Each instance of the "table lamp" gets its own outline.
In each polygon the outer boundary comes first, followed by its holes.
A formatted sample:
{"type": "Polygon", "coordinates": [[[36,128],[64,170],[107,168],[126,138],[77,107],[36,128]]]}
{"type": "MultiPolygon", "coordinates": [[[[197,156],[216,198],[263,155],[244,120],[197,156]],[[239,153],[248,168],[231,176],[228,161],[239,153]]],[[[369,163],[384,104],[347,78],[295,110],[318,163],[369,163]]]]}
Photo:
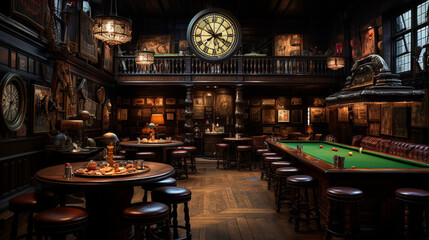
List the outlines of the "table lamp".
{"type": "Polygon", "coordinates": [[[151,123],[155,124],[155,126],[157,127],[153,128],[155,133],[155,138],[158,138],[158,134],[157,129],[158,126],[164,124],[165,122],[164,123],[164,118],[163,114],[152,114],[151,117],[151,123]]]}

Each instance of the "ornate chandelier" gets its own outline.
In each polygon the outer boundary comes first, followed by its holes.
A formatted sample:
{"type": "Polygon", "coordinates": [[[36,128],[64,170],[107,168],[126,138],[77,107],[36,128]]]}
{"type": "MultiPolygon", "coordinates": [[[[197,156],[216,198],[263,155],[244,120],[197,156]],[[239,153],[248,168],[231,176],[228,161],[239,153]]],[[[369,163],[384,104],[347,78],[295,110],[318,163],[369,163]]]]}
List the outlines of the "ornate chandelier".
{"type": "Polygon", "coordinates": [[[141,65],[150,65],[154,63],[154,51],[150,51],[145,49],[143,50],[139,50],[135,51],[135,63],[141,65]]]}
{"type": "Polygon", "coordinates": [[[94,22],[93,29],[94,37],[110,45],[115,45],[125,43],[131,40],[132,26],[131,28],[132,21],[129,19],[123,17],[117,16],[117,11],[116,0],[115,1],[115,14],[112,13],[112,0],[111,5],[110,16],[98,16],[94,17],[94,22]]]}
{"type": "Polygon", "coordinates": [[[333,70],[337,70],[344,67],[345,64],[344,59],[343,57],[329,57],[327,61],[327,67],[333,70]]]}

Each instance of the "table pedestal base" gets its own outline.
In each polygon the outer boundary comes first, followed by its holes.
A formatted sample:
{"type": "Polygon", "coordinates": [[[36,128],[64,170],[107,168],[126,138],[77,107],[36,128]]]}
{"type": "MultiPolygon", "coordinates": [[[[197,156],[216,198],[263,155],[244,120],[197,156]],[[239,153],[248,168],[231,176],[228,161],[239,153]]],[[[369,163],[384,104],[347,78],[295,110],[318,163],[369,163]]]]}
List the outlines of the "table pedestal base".
{"type": "Polygon", "coordinates": [[[134,193],[133,186],[122,186],[120,187],[113,187],[94,189],[87,189],[85,192],[86,208],[89,213],[89,224],[86,231],[86,235],[87,239],[128,239],[131,233],[131,227],[122,223],[122,211],[130,205],[134,193]]]}

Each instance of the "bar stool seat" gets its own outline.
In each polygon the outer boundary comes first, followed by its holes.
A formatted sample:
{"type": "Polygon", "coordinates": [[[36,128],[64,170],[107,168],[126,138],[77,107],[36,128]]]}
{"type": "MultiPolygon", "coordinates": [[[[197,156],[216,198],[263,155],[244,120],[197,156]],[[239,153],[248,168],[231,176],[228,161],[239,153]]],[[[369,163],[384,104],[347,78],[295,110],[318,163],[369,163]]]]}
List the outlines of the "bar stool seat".
{"type": "Polygon", "coordinates": [[[275,169],[277,169],[279,167],[287,167],[291,166],[291,163],[290,162],[282,161],[285,159],[281,156],[277,156],[277,155],[272,156],[268,155],[270,156],[266,156],[264,160],[267,171],[267,189],[270,190],[271,188],[272,180],[274,179],[275,175],[275,169]],[[284,164],[276,164],[274,168],[272,165],[275,162],[287,162],[284,164]]]}
{"type": "Polygon", "coordinates": [[[113,160],[125,160],[126,158],[126,156],[122,155],[114,155],[113,158],[113,160]]]}
{"type": "Polygon", "coordinates": [[[157,202],[146,202],[142,203],[137,203],[133,204],[127,208],[123,212],[124,221],[135,226],[136,239],[141,239],[141,232],[143,226],[146,226],[146,239],[152,239],[152,230],[150,225],[162,223],[164,224],[163,231],[166,239],[170,239],[170,233],[168,220],[169,218],[169,207],[165,204],[157,202]]]}
{"type": "Polygon", "coordinates": [[[197,172],[196,165],[195,157],[195,153],[197,150],[198,149],[194,146],[182,146],[177,148],[180,150],[184,150],[188,151],[189,155],[190,162],[188,163],[187,163],[190,168],[193,172],[197,172]]]}
{"type": "Polygon", "coordinates": [[[335,187],[331,187],[326,190],[325,195],[329,201],[328,208],[328,214],[326,226],[326,239],[330,239],[332,235],[339,237],[351,238],[359,233],[358,214],[357,203],[363,199],[363,194],[362,190],[356,188],[350,187],[337,186],[335,187]]]}
{"type": "Polygon", "coordinates": [[[270,152],[270,149],[268,148],[259,148],[261,149],[257,149],[256,152],[258,155],[262,155],[262,153],[270,152]]]}
{"type": "Polygon", "coordinates": [[[143,199],[142,200],[143,202],[147,202],[147,192],[150,191],[151,191],[157,188],[167,186],[177,186],[177,182],[176,179],[172,178],[168,178],[155,182],[142,185],[142,188],[145,190],[143,199]]]}
{"type": "Polygon", "coordinates": [[[125,156],[126,154],[126,150],[120,150],[119,153],[119,155],[121,155],[125,156]]]}
{"type": "Polygon", "coordinates": [[[295,219],[295,231],[298,232],[299,230],[299,224],[302,219],[308,223],[311,219],[315,221],[319,230],[321,230],[320,215],[318,205],[317,193],[313,178],[308,175],[294,175],[287,177],[286,181],[287,187],[292,188],[291,199],[291,212],[289,220],[295,219]],[[310,188],[313,193],[313,200],[312,204],[310,203],[308,191],[310,188]],[[305,214],[305,217],[301,216],[305,214]],[[301,194],[304,192],[304,195],[301,194]]]}
{"type": "Polygon", "coordinates": [[[136,159],[151,160],[155,159],[156,157],[156,153],[154,152],[137,152],[136,155],[136,159]]]}
{"type": "Polygon", "coordinates": [[[170,206],[170,211],[173,213],[169,216],[173,221],[172,227],[173,229],[173,239],[191,239],[192,237],[190,222],[189,210],[188,203],[191,199],[192,194],[190,190],[185,188],[168,186],[166,187],[162,187],[152,190],[152,200],[158,202],[166,204],[170,206]],[[185,226],[178,225],[177,214],[177,204],[181,203],[185,204],[184,205],[184,214],[185,226]],[[185,229],[186,231],[186,237],[179,238],[178,228],[185,229]]]}
{"type": "Polygon", "coordinates": [[[237,166],[239,171],[241,168],[242,167],[249,167],[249,170],[252,170],[252,146],[248,145],[239,145],[236,147],[237,153],[237,166]]]}
{"type": "Polygon", "coordinates": [[[188,178],[188,171],[186,161],[186,157],[190,156],[189,155],[189,152],[185,150],[175,150],[171,152],[171,163],[174,168],[175,168],[176,172],[176,179],[180,178],[183,175],[181,174],[185,174],[186,178],[188,178]]]}
{"type": "Polygon", "coordinates": [[[290,190],[291,189],[287,188],[286,181],[287,177],[294,175],[296,175],[300,173],[300,169],[293,167],[280,167],[275,170],[276,185],[275,188],[275,201],[277,208],[277,212],[281,212],[280,211],[282,204],[286,204],[289,205],[289,211],[291,211],[291,201],[290,190]]]}
{"type": "Polygon", "coordinates": [[[88,214],[86,210],[82,208],[76,207],[59,207],[42,211],[34,217],[36,230],[39,237],[44,236],[53,236],[77,232],[79,231],[81,234],[79,235],[82,240],[84,238],[83,234],[86,226],[88,222],[88,214]]]}
{"type": "Polygon", "coordinates": [[[217,165],[217,170],[219,167],[220,162],[222,159],[222,165],[224,170],[227,167],[231,168],[231,163],[229,157],[229,144],[225,143],[218,143],[217,145],[216,143],[216,147],[217,165]]]}
{"type": "Polygon", "coordinates": [[[400,188],[395,190],[395,198],[403,202],[404,206],[404,238],[409,239],[427,239],[427,228],[425,234],[424,224],[426,227],[429,223],[429,219],[426,214],[429,214],[429,191],[423,189],[411,188],[400,188]],[[426,218],[422,217],[426,215],[426,218]]]}

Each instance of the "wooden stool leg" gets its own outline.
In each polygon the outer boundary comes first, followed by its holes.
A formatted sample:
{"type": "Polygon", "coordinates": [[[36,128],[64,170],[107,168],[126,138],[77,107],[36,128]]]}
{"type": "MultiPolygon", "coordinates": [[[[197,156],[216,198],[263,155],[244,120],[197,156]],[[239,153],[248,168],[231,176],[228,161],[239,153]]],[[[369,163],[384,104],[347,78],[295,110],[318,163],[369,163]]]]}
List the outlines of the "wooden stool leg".
{"type": "Polygon", "coordinates": [[[306,188],[304,189],[305,193],[305,202],[306,212],[305,210],[306,215],[307,223],[309,223],[310,215],[310,204],[309,199],[308,188],[306,188]]]}
{"type": "Polygon", "coordinates": [[[10,237],[10,240],[15,240],[17,235],[18,226],[19,220],[19,214],[18,212],[14,212],[14,214],[12,222],[10,237]]]}
{"type": "Polygon", "coordinates": [[[292,191],[291,197],[292,196],[295,195],[295,213],[294,211],[295,219],[295,232],[298,232],[299,230],[300,217],[301,209],[301,190],[298,188],[292,190],[296,192],[295,193],[294,195],[292,191]]]}
{"type": "Polygon", "coordinates": [[[313,199],[314,207],[316,222],[317,226],[319,231],[323,230],[322,229],[320,221],[320,214],[318,204],[318,202],[316,188],[313,184],[313,199]]]}
{"type": "Polygon", "coordinates": [[[351,206],[346,206],[344,207],[345,215],[345,238],[348,239],[351,237],[351,206]]]}
{"type": "Polygon", "coordinates": [[[409,207],[407,203],[405,203],[404,220],[404,228],[405,236],[408,236],[409,232],[409,213],[410,215],[409,207]]]}
{"type": "Polygon", "coordinates": [[[218,148],[216,152],[217,160],[217,167],[215,168],[219,169],[220,159],[220,152],[218,148]]]}
{"type": "Polygon", "coordinates": [[[34,221],[33,214],[34,213],[30,212],[27,219],[27,234],[26,238],[27,240],[31,240],[32,239],[33,229],[33,223],[34,221]]]}
{"type": "Polygon", "coordinates": [[[331,233],[327,230],[331,225],[333,211],[332,208],[332,203],[330,200],[328,203],[327,210],[327,214],[328,212],[327,217],[326,223],[325,238],[326,240],[330,240],[331,238],[331,233]]]}
{"type": "Polygon", "coordinates": [[[189,213],[188,202],[185,202],[184,205],[185,224],[186,232],[187,239],[190,239],[191,233],[190,218],[189,213]]]}
{"type": "Polygon", "coordinates": [[[152,226],[148,225],[146,227],[146,239],[148,240],[152,240],[152,234],[151,227],[152,226]]]}
{"type": "Polygon", "coordinates": [[[173,204],[173,210],[172,214],[173,222],[173,238],[176,239],[179,237],[178,231],[178,227],[177,212],[177,204],[173,204]]]}

